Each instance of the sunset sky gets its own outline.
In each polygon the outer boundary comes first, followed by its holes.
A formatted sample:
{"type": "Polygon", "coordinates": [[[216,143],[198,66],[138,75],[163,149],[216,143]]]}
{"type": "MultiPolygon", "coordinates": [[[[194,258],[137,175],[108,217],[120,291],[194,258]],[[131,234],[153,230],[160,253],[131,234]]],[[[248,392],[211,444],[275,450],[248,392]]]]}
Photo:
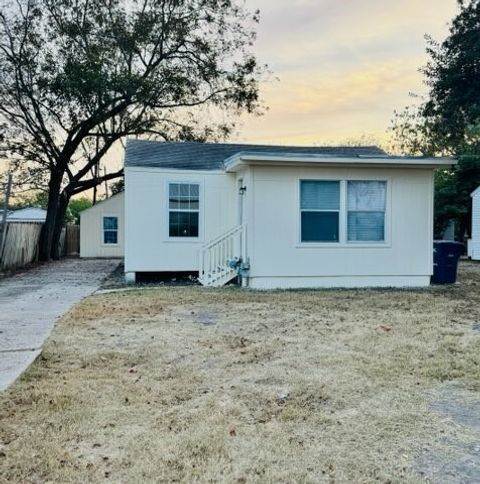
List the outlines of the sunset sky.
{"type": "Polygon", "coordinates": [[[255,50],[260,61],[268,64],[280,81],[266,82],[262,87],[262,97],[271,110],[259,119],[246,119],[240,128],[236,140],[244,142],[315,144],[340,142],[350,138],[357,138],[363,134],[384,140],[394,109],[400,109],[410,102],[409,92],[422,93],[422,75],[417,71],[426,61],[424,34],[428,33],[438,40],[443,40],[447,33],[447,24],[457,12],[457,0],[246,0],[250,9],[260,8],[262,21],[258,27],[258,40],[255,50]]]}

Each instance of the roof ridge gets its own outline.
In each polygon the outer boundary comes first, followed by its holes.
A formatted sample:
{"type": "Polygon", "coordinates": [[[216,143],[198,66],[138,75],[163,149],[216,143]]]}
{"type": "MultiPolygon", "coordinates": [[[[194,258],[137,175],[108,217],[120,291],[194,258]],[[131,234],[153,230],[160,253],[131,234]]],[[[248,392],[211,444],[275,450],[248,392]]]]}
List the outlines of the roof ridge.
{"type": "Polygon", "coordinates": [[[282,144],[258,143],[228,142],[216,142],[184,141],[167,141],[151,140],[128,138],[127,140],[127,144],[131,142],[165,145],[170,145],[185,146],[189,145],[196,146],[210,146],[233,147],[239,146],[246,147],[278,148],[311,149],[309,150],[320,149],[347,149],[356,150],[360,149],[371,150],[373,149],[383,151],[379,146],[373,144],[371,145],[341,145],[343,144],[331,145],[326,144],[320,145],[304,145],[282,144]]]}

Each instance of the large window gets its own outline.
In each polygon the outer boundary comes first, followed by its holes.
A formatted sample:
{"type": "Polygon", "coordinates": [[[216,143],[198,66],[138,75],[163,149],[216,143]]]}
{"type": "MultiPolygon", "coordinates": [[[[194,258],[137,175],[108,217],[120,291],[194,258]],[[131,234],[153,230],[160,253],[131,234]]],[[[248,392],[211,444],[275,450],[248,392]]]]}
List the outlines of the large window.
{"type": "Polygon", "coordinates": [[[301,181],[300,191],[301,205],[301,242],[339,242],[340,213],[340,181],[301,181]]]}
{"type": "Polygon", "coordinates": [[[169,183],[169,237],[199,237],[199,184],[181,183],[169,183]]]}
{"type": "Polygon", "coordinates": [[[385,220],[386,198],[386,183],[382,181],[349,181],[347,189],[348,193],[348,242],[383,242],[385,239],[385,220]]]}
{"type": "Polygon", "coordinates": [[[118,244],[118,217],[114,216],[103,216],[103,244],[118,244]]]}
{"type": "Polygon", "coordinates": [[[301,243],[337,243],[341,244],[370,243],[381,243],[386,241],[387,181],[362,180],[354,181],[304,180],[300,182],[301,243]]]}

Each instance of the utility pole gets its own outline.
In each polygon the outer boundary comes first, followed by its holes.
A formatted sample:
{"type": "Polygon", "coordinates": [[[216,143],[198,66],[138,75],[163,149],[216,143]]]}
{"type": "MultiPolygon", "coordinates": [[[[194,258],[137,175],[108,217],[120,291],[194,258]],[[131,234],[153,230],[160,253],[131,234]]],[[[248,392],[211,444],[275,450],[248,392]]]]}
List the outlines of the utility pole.
{"type": "MultiPolygon", "coordinates": [[[[98,178],[99,172],[99,160],[95,163],[94,167],[94,171],[93,176],[95,180],[95,182],[98,178]]],[[[93,188],[93,205],[95,205],[97,201],[97,184],[95,184],[93,188]]],[[[99,139],[97,135],[95,142],[96,144],[96,149],[95,153],[97,153],[98,155],[99,149],[99,139]]]]}
{"type": "MultiPolygon", "coordinates": [[[[108,183],[106,179],[104,180],[105,184],[105,198],[107,199],[109,198],[108,189],[108,183]]],[[[107,173],[106,172],[106,168],[105,166],[103,172],[103,173],[105,177],[107,173]]]]}
{"type": "Polygon", "coordinates": [[[3,248],[5,243],[6,233],[6,227],[7,213],[9,204],[9,200],[11,192],[12,180],[12,174],[8,172],[7,179],[7,183],[5,192],[5,196],[2,217],[2,236],[0,240],[0,256],[3,252],[3,248]]]}
{"type": "MultiPolygon", "coordinates": [[[[93,205],[95,205],[97,200],[97,186],[95,183],[95,186],[93,188],[93,205]]],[[[98,178],[98,161],[94,166],[94,172],[93,176],[95,180],[98,178]]]]}

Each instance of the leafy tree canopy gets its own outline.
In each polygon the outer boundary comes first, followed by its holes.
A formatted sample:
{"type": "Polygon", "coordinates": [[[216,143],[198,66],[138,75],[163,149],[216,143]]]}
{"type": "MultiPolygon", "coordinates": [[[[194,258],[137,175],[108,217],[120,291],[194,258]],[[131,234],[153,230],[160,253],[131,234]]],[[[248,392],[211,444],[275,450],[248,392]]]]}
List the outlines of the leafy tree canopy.
{"type": "Polygon", "coordinates": [[[67,210],[66,215],[66,221],[71,224],[80,224],[80,212],[92,206],[92,202],[89,198],[85,197],[77,197],[79,198],[74,198],[70,200],[67,210]]]}

